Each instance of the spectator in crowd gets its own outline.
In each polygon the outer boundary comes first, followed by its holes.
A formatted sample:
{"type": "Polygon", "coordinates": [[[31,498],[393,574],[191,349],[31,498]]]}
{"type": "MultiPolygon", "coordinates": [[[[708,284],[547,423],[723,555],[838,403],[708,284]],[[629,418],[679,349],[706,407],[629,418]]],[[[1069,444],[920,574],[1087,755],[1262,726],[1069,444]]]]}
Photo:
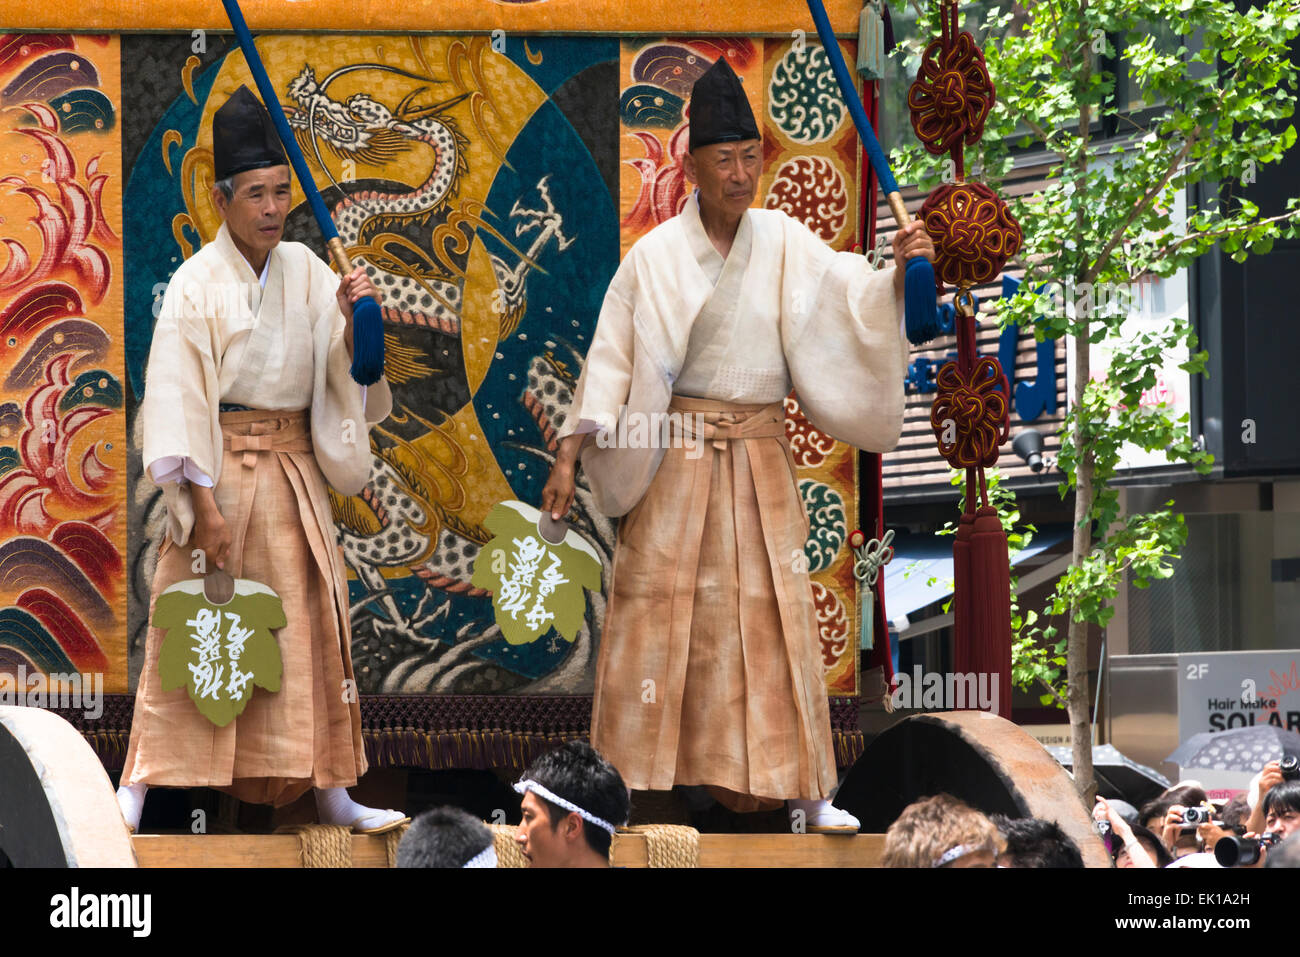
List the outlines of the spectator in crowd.
{"type": "Polygon", "coordinates": [[[1196,830],[1197,839],[1204,851],[1212,853],[1213,849],[1219,841],[1228,836],[1243,836],[1246,832],[1246,821],[1250,814],[1250,810],[1244,794],[1238,794],[1224,804],[1216,813],[1212,821],[1199,825],[1196,830]]]}
{"type": "Polygon", "coordinates": [[[403,835],[397,851],[397,867],[402,868],[466,868],[497,867],[492,831],[481,820],[461,809],[449,806],[436,808],[418,816],[403,835]]]}
{"type": "Polygon", "coordinates": [[[629,793],[618,771],[586,742],[571,741],[543,755],[526,771],[523,779],[514,786],[521,795],[522,820],[515,839],[532,867],[608,867],[613,833],[628,820],[629,793]]]}
{"type": "Polygon", "coordinates": [[[1287,782],[1283,776],[1280,760],[1274,760],[1267,763],[1251,785],[1247,798],[1251,811],[1247,824],[1247,830],[1259,834],[1268,828],[1265,818],[1266,813],[1264,805],[1268,794],[1277,787],[1286,784],[1296,784],[1295,780],[1287,782]]]}
{"type": "Polygon", "coordinates": [[[1013,868],[1084,868],[1084,862],[1078,846],[1055,822],[1041,819],[1011,819],[997,814],[992,820],[1005,840],[1005,848],[998,860],[998,866],[1013,868]]]}
{"type": "Polygon", "coordinates": [[[1247,823],[1251,812],[1246,793],[1239,793],[1232,798],[1222,807],[1221,816],[1224,831],[1242,836],[1248,829],[1247,823]]]}
{"type": "Polygon", "coordinates": [[[1265,831],[1280,835],[1283,840],[1300,831],[1300,780],[1284,781],[1274,786],[1264,795],[1261,806],[1265,822],[1265,831]]]}
{"type": "Polygon", "coordinates": [[[1162,794],[1143,805],[1140,812],[1140,819],[1143,826],[1155,833],[1161,833],[1168,819],[1168,812],[1175,806],[1183,808],[1205,804],[1208,800],[1205,790],[1194,782],[1182,782],[1166,790],[1162,794]]]}
{"type": "MultiPolygon", "coordinates": [[[[1094,819],[1109,824],[1109,839],[1113,860],[1117,868],[1146,868],[1167,867],[1174,859],[1153,832],[1140,825],[1132,825],[1105,799],[1098,795],[1094,811],[1094,819]]],[[[1142,813],[1145,820],[1150,805],[1146,805],[1142,813]]]]}
{"type": "Polygon", "coordinates": [[[983,814],[948,794],[939,794],[913,802],[887,830],[882,865],[891,868],[995,867],[1004,842],[994,824],[983,814]]]}
{"type": "MultiPolygon", "coordinates": [[[[1270,835],[1277,844],[1261,847],[1260,858],[1255,864],[1238,866],[1255,867],[1278,866],[1293,866],[1288,864],[1269,865],[1269,860],[1281,852],[1281,843],[1294,843],[1293,836],[1300,833],[1300,780],[1284,780],[1278,771],[1275,780],[1270,780],[1278,762],[1270,762],[1252,786],[1252,794],[1256,789],[1257,784],[1262,797],[1250,817],[1251,822],[1262,822],[1263,833],[1253,828],[1244,835],[1248,839],[1257,839],[1264,835],[1270,835]]],[[[1295,851],[1291,849],[1285,859],[1290,860],[1295,851]]]]}
{"type": "Polygon", "coordinates": [[[1280,844],[1267,850],[1266,855],[1265,868],[1300,868],[1300,836],[1292,835],[1280,844]]]}
{"type": "Polygon", "coordinates": [[[1201,851],[1202,846],[1196,827],[1185,824],[1183,814],[1190,807],[1212,807],[1204,790],[1197,782],[1180,782],[1143,807],[1141,817],[1147,828],[1157,834],[1166,848],[1175,858],[1201,851]]]}
{"type": "Polygon", "coordinates": [[[1133,841],[1126,841],[1121,837],[1113,846],[1114,860],[1116,868],[1143,867],[1163,868],[1174,862],[1174,857],[1156,835],[1148,829],[1139,825],[1130,829],[1133,841]]]}

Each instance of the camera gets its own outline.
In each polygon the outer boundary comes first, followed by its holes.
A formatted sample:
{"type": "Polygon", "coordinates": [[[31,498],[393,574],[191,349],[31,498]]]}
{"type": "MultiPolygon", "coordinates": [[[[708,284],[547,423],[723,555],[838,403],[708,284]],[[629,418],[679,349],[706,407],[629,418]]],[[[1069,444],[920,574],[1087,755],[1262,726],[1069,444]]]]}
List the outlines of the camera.
{"type": "Polygon", "coordinates": [[[1188,807],[1182,812],[1183,825],[1197,825],[1210,823],[1212,811],[1210,808],[1202,807],[1188,807]]]}
{"type": "Polygon", "coordinates": [[[1224,867],[1250,866],[1259,862],[1261,849],[1270,847],[1279,840],[1279,835],[1273,832],[1268,832],[1258,839],[1251,839],[1235,836],[1224,837],[1215,844],[1214,855],[1217,862],[1224,867]]]}
{"type": "Polygon", "coordinates": [[[1291,781],[1300,779],[1300,758],[1295,755],[1285,755],[1280,762],[1280,769],[1282,777],[1284,781],[1291,781]]]}

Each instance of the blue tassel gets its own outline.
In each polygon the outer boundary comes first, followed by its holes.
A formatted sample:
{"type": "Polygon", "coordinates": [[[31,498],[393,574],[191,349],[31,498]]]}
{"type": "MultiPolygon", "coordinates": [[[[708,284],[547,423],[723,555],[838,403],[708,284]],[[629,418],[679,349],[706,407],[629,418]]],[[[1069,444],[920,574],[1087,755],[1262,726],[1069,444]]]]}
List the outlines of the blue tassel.
{"type": "Polygon", "coordinates": [[[384,373],[385,350],[382,311],[372,297],[364,297],[353,304],[353,362],[350,370],[353,379],[361,385],[367,386],[377,383],[384,373]]]}
{"type": "Polygon", "coordinates": [[[937,337],[941,332],[937,303],[935,280],[932,264],[922,257],[915,257],[906,264],[904,289],[905,303],[905,317],[907,338],[914,345],[921,345],[937,337]]]}

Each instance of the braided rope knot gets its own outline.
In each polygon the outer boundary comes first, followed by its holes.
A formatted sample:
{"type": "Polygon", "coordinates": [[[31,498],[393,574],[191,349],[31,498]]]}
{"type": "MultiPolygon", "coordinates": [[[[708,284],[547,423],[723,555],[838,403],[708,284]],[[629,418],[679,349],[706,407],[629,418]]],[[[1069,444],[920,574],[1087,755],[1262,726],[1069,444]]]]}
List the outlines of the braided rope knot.
{"type": "Polygon", "coordinates": [[[934,39],[925,48],[917,77],[909,89],[907,101],[914,130],[928,152],[936,155],[948,152],[961,141],[970,146],[980,138],[995,98],[995,89],[987,70],[983,54],[970,33],[963,31],[950,42],[947,36],[934,39]]]}
{"type": "Polygon", "coordinates": [[[942,186],[931,193],[918,213],[935,245],[937,272],[943,283],[955,286],[975,286],[992,281],[1001,273],[1007,261],[1019,251],[1022,240],[1022,231],[1006,203],[986,185],[973,182],[957,182],[942,186]]]}
{"type": "Polygon", "coordinates": [[[967,374],[963,374],[958,364],[950,361],[941,368],[937,377],[938,391],[931,410],[931,424],[937,438],[939,454],[954,468],[989,467],[997,462],[1000,445],[1006,442],[1008,427],[1007,379],[997,360],[991,357],[980,357],[967,374]],[[944,436],[948,432],[954,433],[954,441],[945,443],[944,436]]]}

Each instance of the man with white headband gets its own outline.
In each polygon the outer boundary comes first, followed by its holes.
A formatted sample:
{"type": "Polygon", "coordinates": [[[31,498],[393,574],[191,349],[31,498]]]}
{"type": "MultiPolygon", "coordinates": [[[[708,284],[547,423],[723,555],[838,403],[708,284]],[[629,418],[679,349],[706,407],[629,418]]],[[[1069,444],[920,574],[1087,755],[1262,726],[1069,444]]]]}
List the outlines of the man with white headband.
{"type": "Polygon", "coordinates": [[[585,742],[572,741],[540,757],[513,787],[522,795],[521,810],[522,818],[516,839],[532,867],[608,867],[613,832],[627,821],[629,810],[628,791],[617,769],[585,742]]]}

